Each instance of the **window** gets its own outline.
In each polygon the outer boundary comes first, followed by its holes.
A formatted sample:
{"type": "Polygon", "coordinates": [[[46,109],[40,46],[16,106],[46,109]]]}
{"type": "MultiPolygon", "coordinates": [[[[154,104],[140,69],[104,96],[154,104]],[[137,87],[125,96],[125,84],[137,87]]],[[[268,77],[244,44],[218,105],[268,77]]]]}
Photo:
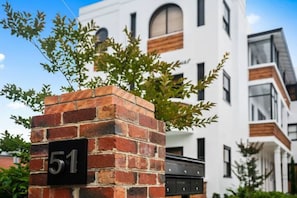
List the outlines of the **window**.
{"type": "Polygon", "coordinates": [[[174,4],[168,4],[163,6],[156,10],[154,14],[152,16],[150,21],[149,32],[149,36],[150,38],[172,33],[180,31],[184,30],[183,29],[183,16],[182,11],[180,7],[174,4]]]}
{"type": "Polygon", "coordinates": [[[297,141],[297,123],[295,124],[289,124],[288,127],[288,135],[291,141],[297,141]]]}
{"type": "Polygon", "coordinates": [[[256,113],[253,118],[253,120],[257,121],[262,120],[278,120],[278,96],[275,89],[271,83],[267,83],[267,84],[256,85],[252,86],[249,87],[249,99],[250,113],[256,113]]]}
{"type": "Polygon", "coordinates": [[[173,75],[173,80],[176,84],[175,83],[175,87],[172,88],[179,90],[176,96],[176,98],[181,98],[181,93],[182,95],[180,88],[183,84],[183,74],[175,74],[177,75],[173,75]]]}
{"type": "Polygon", "coordinates": [[[105,28],[101,28],[96,32],[95,36],[96,34],[97,43],[99,43],[99,44],[105,41],[108,37],[108,30],[105,28]]]}
{"type": "Polygon", "coordinates": [[[224,0],[223,2],[223,27],[227,33],[229,36],[230,34],[230,10],[226,2],[224,0]]]}
{"type": "Polygon", "coordinates": [[[101,28],[96,32],[95,37],[96,35],[96,41],[95,46],[99,53],[100,52],[104,51],[107,49],[103,49],[102,45],[99,44],[102,44],[108,37],[108,30],[105,28],[101,28]]]}
{"type": "Polygon", "coordinates": [[[179,155],[183,155],[183,147],[168,147],[167,149],[166,147],[166,152],[169,153],[179,155]]]}
{"type": "Polygon", "coordinates": [[[198,154],[197,158],[198,160],[205,161],[205,138],[198,138],[197,141],[197,156],[198,154]]]}
{"type": "Polygon", "coordinates": [[[231,102],[231,101],[230,92],[231,94],[230,87],[230,77],[224,70],[223,75],[223,99],[229,103],[231,102]]]}
{"type": "Polygon", "coordinates": [[[197,22],[197,26],[201,26],[205,24],[205,13],[204,0],[198,0],[197,3],[197,18],[198,16],[197,22]]]}
{"type": "Polygon", "coordinates": [[[224,161],[224,177],[231,177],[231,148],[229,147],[224,145],[223,159],[224,161]]]}
{"type": "Polygon", "coordinates": [[[130,17],[131,22],[130,26],[130,30],[133,37],[136,37],[136,13],[133,13],[130,15],[131,19],[130,17]]]}
{"type": "MultiPolygon", "coordinates": [[[[204,63],[199,63],[197,66],[197,67],[198,72],[197,70],[198,81],[205,79],[204,78],[205,73],[204,70],[204,63]]],[[[198,95],[198,100],[204,100],[205,96],[205,93],[204,88],[203,90],[199,90],[198,95]]]]}

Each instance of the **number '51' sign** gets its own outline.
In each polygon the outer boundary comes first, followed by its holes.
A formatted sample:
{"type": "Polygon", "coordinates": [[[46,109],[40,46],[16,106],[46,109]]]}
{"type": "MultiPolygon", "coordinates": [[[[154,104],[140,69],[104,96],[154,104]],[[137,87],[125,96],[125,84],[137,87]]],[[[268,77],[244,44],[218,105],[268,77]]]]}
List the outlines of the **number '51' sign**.
{"type": "Polygon", "coordinates": [[[85,184],[87,179],[87,157],[88,139],[74,139],[76,140],[57,141],[49,143],[48,152],[48,185],[62,185],[81,184],[85,184]]]}

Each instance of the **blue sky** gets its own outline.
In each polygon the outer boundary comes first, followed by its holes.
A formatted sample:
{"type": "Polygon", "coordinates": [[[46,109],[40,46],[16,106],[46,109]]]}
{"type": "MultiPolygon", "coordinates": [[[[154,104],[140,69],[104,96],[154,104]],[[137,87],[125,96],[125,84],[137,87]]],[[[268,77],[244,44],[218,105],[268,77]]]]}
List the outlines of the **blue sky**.
{"type": "MultiPolygon", "coordinates": [[[[25,89],[33,88],[39,91],[42,84],[52,84],[55,92],[59,95],[59,92],[57,84],[65,81],[61,76],[49,74],[44,71],[40,65],[44,60],[40,53],[29,43],[20,38],[13,37],[7,30],[0,29],[0,89],[7,83],[13,83],[25,89]]],[[[253,31],[258,32],[283,27],[294,67],[297,67],[297,0],[247,0],[247,9],[246,13],[249,19],[253,31]]],[[[44,11],[50,20],[58,13],[73,18],[78,16],[78,12],[80,7],[99,1],[97,0],[53,0],[49,1],[37,0],[8,0],[14,10],[21,10],[36,13],[36,10],[44,11]]],[[[0,96],[0,134],[6,130],[15,134],[23,134],[24,139],[29,140],[29,130],[26,130],[21,127],[16,125],[9,118],[11,114],[16,115],[36,115],[20,104],[12,102],[0,96]]],[[[4,18],[3,6],[0,9],[0,18],[4,18]]],[[[0,0],[1,4],[5,3],[5,0],[0,0]]],[[[48,24],[50,27],[50,21],[49,19],[48,24]]]]}

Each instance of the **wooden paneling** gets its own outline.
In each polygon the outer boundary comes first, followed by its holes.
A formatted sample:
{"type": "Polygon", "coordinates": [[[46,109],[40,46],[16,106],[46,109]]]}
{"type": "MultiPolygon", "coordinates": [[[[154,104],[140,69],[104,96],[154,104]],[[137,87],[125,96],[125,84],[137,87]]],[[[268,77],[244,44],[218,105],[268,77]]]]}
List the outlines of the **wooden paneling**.
{"type": "Polygon", "coordinates": [[[181,33],[178,33],[170,35],[157,38],[154,39],[154,38],[148,40],[147,46],[147,50],[148,52],[152,52],[156,51],[158,53],[162,53],[179,49],[183,48],[183,32],[179,32],[181,33]]]}
{"type": "Polygon", "coordinates": [[[250,131],[250,137],[258,137],[273,136],[275,137],[280,141],[289,149],[291,149],[291,143],[289,139],[287,138],[276,124],[277,123],[254,123],[256,124],[251,124],[249,125],[250,131]]]}
{"type": "Polygon", "coordinates": [[[287,95],[285,89],[286,89],[281,82],[283,81],[281,80],[277,74],[276,68],[273,66],[268,66],[270,67],[256,68],[250,68],[249,71],[249,81],[256,80],[271,78],[273,78],[276,83],[278,88],[280,91],[282,96],[285,100],[288,107],[290,107],[290,100],[287,95]]]}

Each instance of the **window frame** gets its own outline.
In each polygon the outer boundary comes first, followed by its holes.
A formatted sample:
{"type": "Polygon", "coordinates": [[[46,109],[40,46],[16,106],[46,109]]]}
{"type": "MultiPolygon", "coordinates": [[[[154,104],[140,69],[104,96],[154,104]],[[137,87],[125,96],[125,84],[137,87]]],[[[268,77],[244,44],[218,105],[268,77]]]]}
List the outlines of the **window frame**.
{"type": "Polygon", "coordinates": [[[229,103],[230,105],[231,103],[231,78],[226,71],[223,71],[223,100],[229,103]],[[227,81],[228,83],[228,88],[225,87],[225,79],[229,81],[227,81]]]}
{"type": "Polygon", "coordinates": [[[228,35],[230,36],[230,9],[226,1],[224,0],[223,1],[223,27],[228,35]],[[227,16],[225,16],[226,12],[227,14],[227,16]],[[227,20],[226,18],[227,17],[227,20]]]}
{"type": "Polygon", "coordinates": [[[205,0],[197,0],[197,25],[198,27],[201,26],[205,25],[205,0]]]}
{"type": "MultiPolygon", "coordinates": [[[[197,81],[203,80],[205,77],[205,64],[203,63],[198,63],[197,66],[197,81]]],[[[205,100],[205,89],[201,90],[199,90],[197,94],[198,100],[205,100]]]]}
{"type": "Polygon", "coordinates": [[[223,177],[227,178],[231,178],[232,177],[231,164],[231,147],[224,145],[223,148],[223,177]],[[229,153],[228,154],[228,158],[227,160],[225,159],[226,155],[225,157],[225,152],[229,153]]]}
{"type": "Polygon", "coordinates": [[[291,141],[297,141],[297,123],[290,123],[292,124],[288,124],[288,136],[291,141]],[[291,126],[295,126],[295,131],[291,132],[289,130],[291,126]],[[296,134],[296,136],[295,134],[296,138],[291,138],[290,133],[296,134]]]}
{"type": "Polygon", "coordinates": [[[197,138],[197,159],[203,161],[205,161],[205,138],[197,138]]]}
{"type": "Polygon", "coordinates": [[[132,37],[134,37],[135,39],[136,35],[136,15],[137,17],[136,12],[132,13],[130,15],[130,30],[132,37]]]}
{"type": "Polygon", "coordinates": [[[251,121],[270,120],[274,120],[279,123],[280,116],[278,111],[279,105],[278,93],[277,92],[273,84],[271,83],[264,83],[262,84],[252,85],[248,87],[249,91],[248,95],[249,99],[249,113],[253,113],[251,111],[251,105],[256,104],[257,104],[254,108],[254,113],[257,113],[257,117],[254,117],[254,120],[249,120],[251,121]],[[268,107],[264,107],[263,103],[256,101],[261,99],[266,102],[265,103],[269,105],[269,109],[268,107]],[[262,112],[265,108],[266,109],[270,110],[266,114],[262,112]],[[268,97],[268,99],[262,99],[265,97],[268,97]],[[251,102],[255,100],[256,102],[254,103],[251,102]],[[263,88],[265,88],[265,91],[263,91],[263,88]],[[254,88],[253,92],[251,89],[253,89],[254,88]],[[267,100],[268,100],[269,103],[267,103],[267,100]],[[259,115],[259,111],[261,112],[259,115]],[[266,88],[264,87],[267,86],[266,88]],[[259,90],[261,91],[256,91],[259,90]],[[258,108],[260,107],[261,109],[258,108]]]}
{"type": "Polygon", "coordinates": [[[149,26],[149,38],[153,38],[170,34],[176,32],[184,31],[183,30],[183,12],[180,6],[177,5],[172,3],[168,3],[170,4],[166,4],[158,8],[152,15],[150,19],[149,26]],[[179,9],[180,12],[182,17],[181,22],[181,29],[178,31],[169,31],[169,29],[168,25],[170,20],[168,19],[169,11],[168,11],[171,7],[175,7],[179,9]],[[165,11],[165,32],[161,34],[157,35],[152,35],[152,25],[154,21],[157,17],[162,11],[165,11]]]}

